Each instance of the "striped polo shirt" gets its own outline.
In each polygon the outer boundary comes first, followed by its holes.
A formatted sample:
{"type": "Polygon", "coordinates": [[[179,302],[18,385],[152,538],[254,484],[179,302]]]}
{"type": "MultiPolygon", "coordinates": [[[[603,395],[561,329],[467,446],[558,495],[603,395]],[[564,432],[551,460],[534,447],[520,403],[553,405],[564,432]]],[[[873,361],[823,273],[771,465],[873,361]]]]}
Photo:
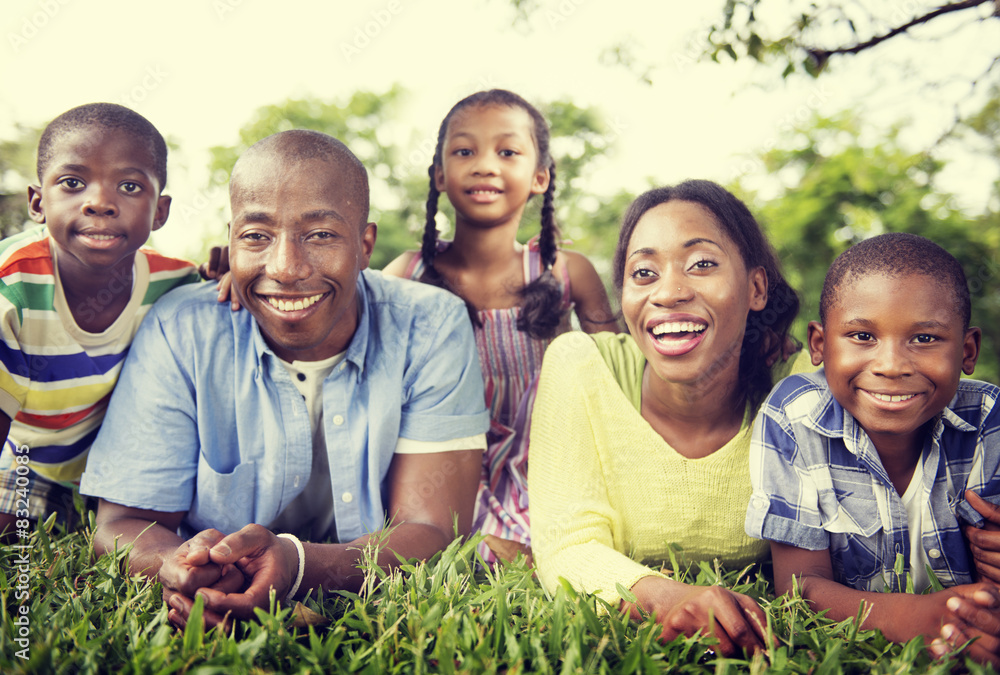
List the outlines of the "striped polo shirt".
{"type": "MultiPolygon", "coordinates": [[[[102,333],[87,333],[77,325],[63,292],[56,262],[57,248],[51,241],[44,225],[0,241],[0,399],[0,409],[12,419],[8,441],[29,448],[32,469],[48,479],[62,482],[78,480],[85,466],[87,452],[103,420],[107,404],[136,331],[151,305],[170,289],[199,280],[196,268],[188,261],[166,257],[144,247],[135,256],[130,302],[116,321],[102,333]]],[[[99,310],[124,290],[128,280],[109,275],[106,287],[76,309],[80,313],[99,310]]]]}

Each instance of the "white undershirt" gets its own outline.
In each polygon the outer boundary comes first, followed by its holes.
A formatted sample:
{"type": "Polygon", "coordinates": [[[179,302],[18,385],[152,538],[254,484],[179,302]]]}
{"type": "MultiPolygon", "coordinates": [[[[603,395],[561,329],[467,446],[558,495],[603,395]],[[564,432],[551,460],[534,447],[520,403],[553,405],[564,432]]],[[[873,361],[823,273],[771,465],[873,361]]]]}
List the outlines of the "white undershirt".
{"type": "MultiPolygon", "coordinates": [[[[320,541],[328,537],[337,542],[330,471],[323,422],[323,381],[344,358],[346,351],[324,360],[318,361],[294,361],[290,363],[277,358],[289,373],[294,384],[304,399],[312,431],[313,446],[312,465],[309,479],[304,489],[269,525],[269,529],[281,532],[292,532],[310,541],[320,541]]],[[[395,452],[402,454],[418,454],[475,449],[486,449],[486,434],[437,442],[423,441],[401,438],[397,440],[395,452]]]]}
{"type": "Polygon", "coordinates": [[[910,483],[901,498],[907,513],[907,517],[910,547],[909,571],[913,582],[915,593],[921,593],[931,584],[927,570],[928,559],[922,543],[922,526],[925,514],[925,509],[930,507],[924,498],[923,481],[924,462],[921,454],[912,476],[910,483]]]}

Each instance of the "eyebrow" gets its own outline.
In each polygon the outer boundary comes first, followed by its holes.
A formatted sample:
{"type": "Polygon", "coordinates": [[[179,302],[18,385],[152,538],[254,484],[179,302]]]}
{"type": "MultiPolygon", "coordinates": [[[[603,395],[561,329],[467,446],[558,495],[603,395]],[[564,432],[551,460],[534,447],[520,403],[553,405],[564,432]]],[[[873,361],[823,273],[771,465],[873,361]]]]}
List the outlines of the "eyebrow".
{"type": "Polygon", "coordinates": [[[304,213],[299,219],[299,221],[309,221],[329,219],[331,218],[347,224],[348,222],[343,216],[333,209],[318,209],[304,213]]]}
{"type": "MultiPolygon", "coordinates": [[[[934,320],[916,322],[912,324],[911,329],[928,329],[947,330],[951,327],[946,323],[934,320]]],[[[855,317],[843,323],[848,326],[854,325],[867,328],[873,327],[876,325],[875,321],[859,317],[855,317]]]]}
{"type": "MultiPolygon", "coordinates": [[[[337,211],[330,209],[319,209],[303,213],[298,219],[299,222],[306,222],[331,218],[346,224],[349,224],[347,220],[340,215],[337,211]]],[[[269,224],[274,223],[271,215],[262,211],[256,211],[243,214],[238,220],[241,223],[248,223],[269,224]]]]}
{"type": "MultiPolygon", "coordinates": [[[[57,172],[67,171],[77,173],[86,173],[91,171],[91,168],[85,165],[77,164],[64,164],[57,167],[57,172]]],[[[143,177],[147,177],[151,174],[144,170],[136,167],[126,167],[117,171],[122,174],[135,174],[143,177]]]]}
{"type": "MultiPolygon", "coordinates": [[[[690,248],[699,244],[710,244],[718,248],[722,251],[722,247],[715,241],[707,238],[694,238],[683,243],[683,248],[690,248]]],[[[634,250],[628,257],[628,260],[636,256],[640,256],[655,255],[657,251],[653,248],[649,247],[634,250]]]]}
{"type": "MultiPolygon", "coordinates": [[[[505,139],[511,137],[516,137],[520,135],[519,132],[510,131],[512,132],[506,132],[497,134],[492,138],[499,139],[505,139]]],[[[462,137],[474,138],[474,134],[470,132],[464,132],[460,131],[453,134],[451,136],[452,139],[462,137]]]]}

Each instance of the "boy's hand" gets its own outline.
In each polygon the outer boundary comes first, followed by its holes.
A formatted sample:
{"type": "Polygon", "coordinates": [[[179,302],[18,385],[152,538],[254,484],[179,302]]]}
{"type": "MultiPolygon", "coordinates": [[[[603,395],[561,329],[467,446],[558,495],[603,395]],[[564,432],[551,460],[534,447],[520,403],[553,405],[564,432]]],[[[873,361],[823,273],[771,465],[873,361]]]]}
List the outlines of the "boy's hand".
{"type": "Polygon", "coordinates": [[[209,252],[209,260],[199,266],[199,273],[203,279],[208,280],[218,279],[229,271],[229,264],[228,245],[224,246],[212,246],[209,252]]]}
{"type": "Polygon", "coordinates": [[[215,246],[210,249],[209,260],[199,266],[199,274],[206,280],[217,280],[218,302],[231,302],[232,311],[237,311],[241,308],[239,302],[232,293],[232,284],[229,263],[228,246],[215,246]]]}
{"type": "Polygon", "coordinates": [[[976,570],[980,578],[1000,583],[1000,507],[988,502],[971,490],[967,490],[964,495],[967,501],[985,520],[983,527],[965,526],[964,533],[969,544],[976,570]]]}
{"type": "Polygon", "coordinates": [[[995,667],[1000,666],[1000,590],[990,582],[952,587],[954,595],[946,601],[950,616],[945,616],[945,622],[941,628],[940,637],[932,642],[929,649],[933,655],[940,657],[960,647],[970,640],[975,640],[967,649],[967,654],[980,663],[990,663],[995,667]]]}

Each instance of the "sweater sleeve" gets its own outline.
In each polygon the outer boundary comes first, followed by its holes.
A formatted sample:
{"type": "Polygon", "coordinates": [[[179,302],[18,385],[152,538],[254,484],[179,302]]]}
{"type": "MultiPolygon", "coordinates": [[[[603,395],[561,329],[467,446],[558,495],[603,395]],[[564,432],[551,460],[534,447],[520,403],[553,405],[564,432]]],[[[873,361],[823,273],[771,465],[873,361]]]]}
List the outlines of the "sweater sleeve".
{"type": "Polygon", "coordinates": [[[608,484],[633,480],[634,476],[607,475],[592,428],[602,421],[602,393],[618,386],[591,338],[575,331],[560,337],[551,344],[545,354],[532,421],[528,486],[531,508],[533,553],[539,577],[544,587],[552,594],[558,587],[560,578],[564,578],[578,591],[594,593],[615,607],[622,599],[616,585],[629,589],[643,576],[664,576],[623,554],[624,542],[615,541],[614,533],[623,531],[621,525],[628,516],[613,509],[608,496],[608,484]]]}

